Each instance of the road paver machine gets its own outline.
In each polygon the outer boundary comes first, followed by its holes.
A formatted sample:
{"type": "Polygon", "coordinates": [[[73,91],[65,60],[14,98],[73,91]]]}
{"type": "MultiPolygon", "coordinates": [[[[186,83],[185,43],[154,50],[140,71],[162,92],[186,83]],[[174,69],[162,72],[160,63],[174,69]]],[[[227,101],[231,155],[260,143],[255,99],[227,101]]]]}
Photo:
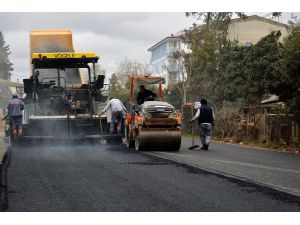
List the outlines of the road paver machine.
{"type": "MultiPolygon", "coordinates": [[[[37,138],[41,139],[50,138],[68,139],[89,138],[98,138],[109,131],[105,114],[102,119],[99,116],[99,110],[104,107],[107,96],[102,95],[102,90],[108,85],[104,84],[104,75],[96,75],[95,66],[99,58],[95,53],[87,52],[80,53],[72,52],[56,52],[54,53],[33,53],[32,58],[32,72],[33,76],[29,79],[23,79],[25,96],[24,100],[25,106],[23,119],[24,123],[24,135],[17,138],[21,139],[28,138],[37,138]],[[87,83],[75,83],[69,82],[64,74],[65,69],[83,69],[87,71],[87,83]],[[38,79],[35,74],[35,70],[39,70],[42,78],[38,79]],[[50,76],[47,75],[50,69],[52,71],[50,76]],[[93,67],[93,74],[91,74],[91,67],[93,67]]],[[[72,75],[68,74],[69,78],[72,75]]]]}

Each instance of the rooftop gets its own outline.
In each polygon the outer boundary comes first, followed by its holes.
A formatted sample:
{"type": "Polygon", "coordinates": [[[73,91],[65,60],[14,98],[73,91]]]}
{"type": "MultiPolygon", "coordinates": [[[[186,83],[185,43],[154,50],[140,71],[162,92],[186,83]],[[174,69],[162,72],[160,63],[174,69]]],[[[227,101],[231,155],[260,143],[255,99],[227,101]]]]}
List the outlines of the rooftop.
{"type": "MultiPolygon", "coordinates": [[[[242,18],[236,18],[231,20],[231,23],[235,23],[245,21],[257,20],[265,22],[279,26],[287,28],[289,27],[289,25],[275,21],[271,19],[266,18],[255,15],[250,15],[252,16],[246,16],[248,17],[244,19],[242,18]]],[[[181,39],[181,35],[174,35],[167,37],[158,42],[148,49],[148,51],[152,51],[154,49],[158,46],[170,40],[179,40],[181,39]]],[[[203,24],[196,27],[201,29],[202,26],[204,26],[203,24]]],[[[181,31],[177,33],[184,33],[181,31]]]]}
{"type": "Polygon", "coordinates": [[[152,51],[154,49],[158,46],[166,42],[171,40],[176,41],[181,40],[180,36],[170,36],[168,37],[167,37],[157,43],[148,49],[148,51],[152,51]]]}

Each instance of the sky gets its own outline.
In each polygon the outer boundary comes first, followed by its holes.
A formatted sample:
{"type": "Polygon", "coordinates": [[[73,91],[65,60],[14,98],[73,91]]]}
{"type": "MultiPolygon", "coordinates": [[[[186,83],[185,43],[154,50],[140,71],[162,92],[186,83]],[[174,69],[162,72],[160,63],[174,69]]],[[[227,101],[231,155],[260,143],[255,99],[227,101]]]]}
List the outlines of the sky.
{"type": "Polygon", "coordinates": [[[150,53],[146,50],[151,46],[165,37],[177,32],[192,25],[193,20],[185,17],[185,13],[0,13],[0,30],[4,33],[6,42],[10,47],[11,52],[10,59],[14,66],[12,81],[21,76],[24,77],[29,76],[29,31],[36,29],[71,29],[73,34],[73,44],[76,52],[95,52],[100,55],[100,64],[106,71],[108,75],[116,71],[118,63],[126,58],[135,59],[143,63],[149,63],[150,57],[150,53]]]}
{"type": "MultiPolygon", "coordinates": [[[[192,18],[187,18],[183,12],[153,13],[60,13],[6,13],[2,12],[0,15],[0,30],[4,33],[6,42],[10,47],[11,52],[10,59],[14,66],[12,80],[16,81],[18,79],[29,77],[29,31],[36,29],[71,29],[73,34],[73,43],[75,51],[82,52],[88,51],[95,52],[100,55],[100,64],[106,70],[106,74],[109,75],[116,71],[118,63],[126,58],[131,59],[135,59],[142,63],[149,63],[150,59],[150,54],[147,49],[164,38],[191,26],[196,21],[192,18]]],[[[290,13],[283,13],[283,22],[287,22],[290,17],[290,13]]],[[[263,15],[267,13],[247,13],[251,14],[263,15]]]]}

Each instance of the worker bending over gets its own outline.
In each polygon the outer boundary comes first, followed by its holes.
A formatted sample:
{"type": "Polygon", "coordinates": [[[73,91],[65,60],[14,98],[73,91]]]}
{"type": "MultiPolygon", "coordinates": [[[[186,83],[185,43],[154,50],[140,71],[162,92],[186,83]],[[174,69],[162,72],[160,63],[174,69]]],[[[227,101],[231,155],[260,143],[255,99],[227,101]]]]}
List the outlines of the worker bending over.
{"type": "Polygon", "coordinates": [[[114,126],[117,120],[117,131],[119,135],[121,132],[122,118],[126,115],[127,111],[125,107],[122,102],[118,99],[114,98],[110,98],[110,100],[100,114],[100,116],[106,112],[110,107],[111,109],[111,114],[112,112],[111,118],[110,129],[110,133],[112,134],[114,130],[114,126]]]}
{"type": "Polygon", "coordinates": [[[198,119],[198,122],[200,130],[200,137],[203,147],[200,149],[204,150],[208,150],[209,145],[212,134],[212,129],[214,125],[214,121],[215,117],[213,109],[207,105],[207,100],[205,99],[203,99],[200,101],[201,105],[198,109],[196,114],[192,120],[191,121],[193,124],[194,120],[198,119]]]}
{"type": "Polygon", "coordinates": [[[7,113],[3,120],[7,118],[10,120],[10,123],[13,134],[15,136],[19,135],[20,137],[23,133],[23,122],[22,124],[23,115],[22,111],[24,110],[24,103],[20,100],[16,94],[14,94],[12,99],[10,100],[8,105],[7,108],[7,113]]]}
{"type": "Polygon", "coordinates": [[[151,101],[151,100],[153,101],[156,96],[157,98],[157,95],[151,91],[147,89],[146,89],[144,85],[140,85],[140,91],[138,92],[137,101],[138,105],[140,105],[144,103],[146,101],[151,101]]]}

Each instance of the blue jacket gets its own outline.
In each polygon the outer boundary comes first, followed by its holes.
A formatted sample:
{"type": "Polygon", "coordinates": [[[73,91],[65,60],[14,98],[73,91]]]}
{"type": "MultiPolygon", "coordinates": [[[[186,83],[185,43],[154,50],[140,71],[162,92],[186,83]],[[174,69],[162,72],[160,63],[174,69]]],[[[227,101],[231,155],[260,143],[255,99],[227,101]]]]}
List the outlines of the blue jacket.
{"type": "Polygon", "coordinates": [[[24,104],[20,99],[14,98],[10,100],[9,103],[7,107],[7,115],[9,118],[12,117],[19,117],[23,115],[22,112],[22,111],[24,108],[24,104]]]}

